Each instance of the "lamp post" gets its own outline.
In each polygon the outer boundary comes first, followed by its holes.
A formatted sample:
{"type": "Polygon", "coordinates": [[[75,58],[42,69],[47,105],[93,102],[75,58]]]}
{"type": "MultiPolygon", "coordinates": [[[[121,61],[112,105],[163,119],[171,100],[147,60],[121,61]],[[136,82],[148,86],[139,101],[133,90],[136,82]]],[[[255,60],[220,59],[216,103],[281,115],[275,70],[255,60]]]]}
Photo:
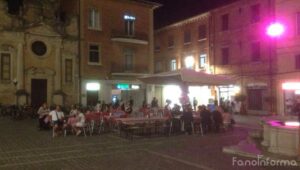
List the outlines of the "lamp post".
{"type": "Polygon", "coordinates": [[[281,23],[277,22],[273,22],[268,26],[266,30],[266,34],[270,37],[269,57],[269,75],[270,83],[269,81],[270,87],[270,96],[271,100],[270,104],[271,108],[271,113],[275,112],[274,111],[274,102],[276,101],[272,99],[276,98],[274,96],[273,90],[274,92],[273,85],[273,57],[277,56],[276,55],[276,41],[284,32],[284,27],[281,23]]]}

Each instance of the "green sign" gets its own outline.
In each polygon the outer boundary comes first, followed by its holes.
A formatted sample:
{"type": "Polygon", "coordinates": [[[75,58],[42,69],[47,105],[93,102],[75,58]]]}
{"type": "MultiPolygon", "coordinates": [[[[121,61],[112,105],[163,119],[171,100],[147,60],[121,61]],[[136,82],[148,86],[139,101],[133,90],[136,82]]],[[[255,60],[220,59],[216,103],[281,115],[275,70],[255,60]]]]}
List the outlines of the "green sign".
{"type": "Polygon", "coordinates": [[[124,90],[128,90],[129,88],[129,84],[117,84],[117,89],[124,90]]]}

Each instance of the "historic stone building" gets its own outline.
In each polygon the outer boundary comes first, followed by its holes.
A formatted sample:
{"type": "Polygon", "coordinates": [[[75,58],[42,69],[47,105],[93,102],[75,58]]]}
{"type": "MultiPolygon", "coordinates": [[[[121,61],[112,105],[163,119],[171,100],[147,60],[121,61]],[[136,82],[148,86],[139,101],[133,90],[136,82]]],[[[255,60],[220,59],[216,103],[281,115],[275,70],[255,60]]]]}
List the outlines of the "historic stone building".
{"type": "Polygon", "coordinates": [[[0,29],[0,103],[5,104],[30,104],[36,107],[45,101],[49,104],[69,104],[78,102],[78,63],[78,38],[77,21],[76,16],[69,15],[64,12],[60,5],[60,1],[56,0],[28,0],[23,2],[22,0],[14,0],[8,1],[4,0],[0,0],[0,19],[1,17],[0,29]]]}
{"type": "MultiPolygon", "coordinates": [[[[74,1],[69,1],[74,5],[73,10],[80,14],[80,27],[79,27],[81,39],[80,44],[80,78],[81,82],[80,101],[83,105],[93,105],[100,100],[109,103],[116,98],[124,100],[134,99],[136,106],[140,106],[146,97],[147,87],[139,82],[136,78],[146,74],[152,73],[153,61],[153,11],[158,5],[147,1],[135,0],[81,0],[75,5],[74,1]]],[[[65,6],[71,6],[66,4],[65,6]]]]}

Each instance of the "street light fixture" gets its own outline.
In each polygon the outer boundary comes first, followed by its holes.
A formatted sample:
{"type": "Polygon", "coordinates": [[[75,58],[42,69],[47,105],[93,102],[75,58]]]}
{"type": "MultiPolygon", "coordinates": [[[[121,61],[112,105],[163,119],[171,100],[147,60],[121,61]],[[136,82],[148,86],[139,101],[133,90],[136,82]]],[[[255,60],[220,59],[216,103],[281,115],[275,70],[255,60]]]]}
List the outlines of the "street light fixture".
{"type": "Polygon", "coordinates": [[[279,37],[284,33],[285,29],[283,25],[281,23],[275,22],[276,23],[271,23],[267,28],[267,35],[271,37],[272,39],[272,37],[275,38],[279,37]]]}

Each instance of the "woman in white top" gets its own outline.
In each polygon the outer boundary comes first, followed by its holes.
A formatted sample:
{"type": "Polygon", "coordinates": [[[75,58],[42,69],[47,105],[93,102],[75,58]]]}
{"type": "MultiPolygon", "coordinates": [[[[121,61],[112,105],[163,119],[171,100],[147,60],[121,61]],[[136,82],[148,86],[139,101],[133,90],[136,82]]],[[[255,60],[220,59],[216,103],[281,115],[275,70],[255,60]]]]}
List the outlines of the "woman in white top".
{"type": "Polygon", "coordinates": [[[53,126],[54,132],[54,134],[56,137],[58,132],[60,129],[61,131],[64,125],[64,114],[61,110],[61,107],[58,105],[57,105],[55,110],[51,111],[49,114],[49,115],[51,118],[53,126]]]}
{"type": "Polygon", "coordinates": [[[81,134],[81,130],[80,129],[84,127],[85,123],[85,115],[81,112],[83,111],[78,110],[76,117],[76,121],[74,129],[76,133],[76,137],[77,136],[81,134]]]}

